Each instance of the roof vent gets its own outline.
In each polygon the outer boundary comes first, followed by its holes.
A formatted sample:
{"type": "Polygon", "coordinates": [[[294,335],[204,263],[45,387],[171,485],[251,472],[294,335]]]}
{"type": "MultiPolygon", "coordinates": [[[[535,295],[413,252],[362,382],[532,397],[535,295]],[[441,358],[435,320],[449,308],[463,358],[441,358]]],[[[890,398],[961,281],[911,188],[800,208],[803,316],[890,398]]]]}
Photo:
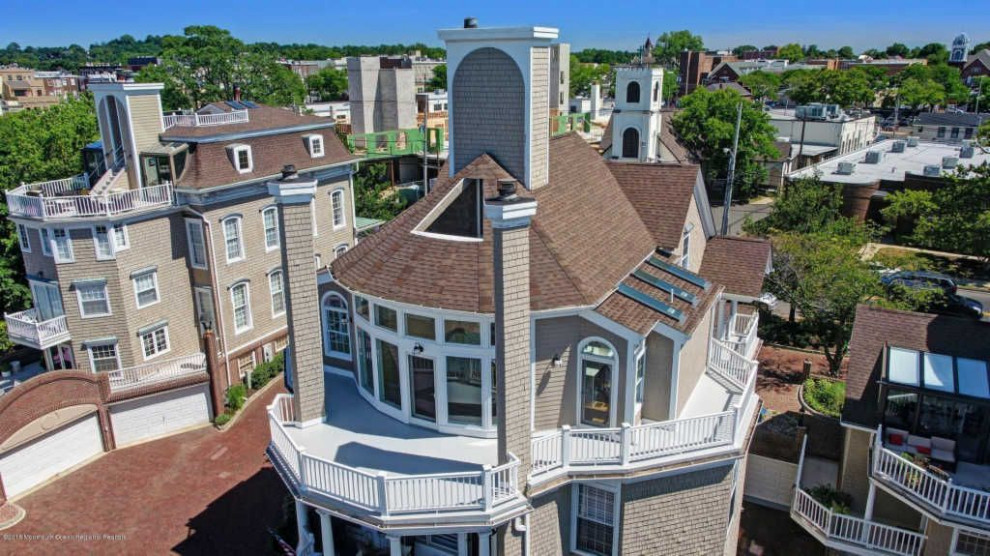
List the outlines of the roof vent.
{"type": "Polygon", "coordinates": [[[941,167],[938,165],[926,165],[923,171],[923,175],[927,177],[939,177],[941,174],[941,167]]]}
{"type": "Polygon", "coordinates": [[[892,145],[891,152],[896,153],[902,153],[905,151],[906,143],[903,141],[895,141],[892,145]]]}
{"type": "Polygon", "coordinates": [[[875,150],[871,150],[866,153],[865,163],[870,164],[879,164],[882,159],[882,152],[875,150]]]}
{"type": "Polygon", "coordinates": [[[942,158],[942,167],[949,169],[955,168],[958,164],[958,158],[956,157],[946,156],[942,158]]]}
{"type": "Polygon", "coordinates": [[[516,193],[517,183],[514,179],[505,178],[497,180],[498,200],[501,201],[512,201],[518,198],[516,193]]]}
{"type": "Polygon", "coordinates": [[[837,170],[837,173],[843,175],[850,175],[854,173],[856,165],[854,162],[839,162],[837,170]]]}
{"type": "Polygon", "coordinates": [[[919,141],[918,137],[913,136],[909,136],[907,139],[907,146],[910,147],[917,147],[919,142],[919,141]]]}
{"type": "Polygon", "coordinates": [[[971,145],[966,145],[961,147],[960,151],[959,158],[964,159],[969,159],[973,158],[974,154],[974,147],[971,145]]]}
{"type": "Polygon", "coordinates": [[[282,172],[282,180],[287,181],[294,180],[298,178],[298,174],[296,169],[293,164],[288,164],[283,167],[282,172]]]}
{"type": "Polygon", "coordinates": [[[477,18],[473,17],[468,17],[464,19],[464,23],[463,27],[466,29],[473,29],[478,28],[478,22],[477,18]]]}

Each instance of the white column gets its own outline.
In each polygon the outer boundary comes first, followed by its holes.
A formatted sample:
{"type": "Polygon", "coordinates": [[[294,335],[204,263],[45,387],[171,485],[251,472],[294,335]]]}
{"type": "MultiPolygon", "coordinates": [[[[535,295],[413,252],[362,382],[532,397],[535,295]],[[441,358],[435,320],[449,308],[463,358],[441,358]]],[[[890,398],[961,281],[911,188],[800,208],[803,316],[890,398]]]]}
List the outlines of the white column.
{"type": "Polygon", "coordinates": [[[458,550],[458,554],[468,554],[468,533],[457,533],[458,550]]]}
{"type": "Polygon", "coordinates": [[[335,556],[335,551],[333,534],[331,520],[331,516],[327,513],[319,512],[321,524],[321,529],[323,552],[323,556],[335,556]]]}
{"type": "Polygon", "coordinates": [[[305,504],[298,500],[295,500],[295,506],[297,525],[298,540],[296,550],[298,554],[302,554],[306,543],[309,532],[308,515],[307,508],[305,504]]]}
{"type": "Polygon", "coordinates": [[[390,556],[402,556],[401,545],[401,537],[390,536],[388,537],[390,548],[390,556]]]}
{"type": "Polygon", "coordinates": [[[479,556],[491,556],[491,532],[478,532],[479,540],[479,556]]]}
{"type": "Polygon", "coordinates": [[[874,507],[876,488],[872,481],[870,483],[868,497],[866,504],[864,515],[864,519],[868,520],[872,520],[872,516],[874,507]]]}

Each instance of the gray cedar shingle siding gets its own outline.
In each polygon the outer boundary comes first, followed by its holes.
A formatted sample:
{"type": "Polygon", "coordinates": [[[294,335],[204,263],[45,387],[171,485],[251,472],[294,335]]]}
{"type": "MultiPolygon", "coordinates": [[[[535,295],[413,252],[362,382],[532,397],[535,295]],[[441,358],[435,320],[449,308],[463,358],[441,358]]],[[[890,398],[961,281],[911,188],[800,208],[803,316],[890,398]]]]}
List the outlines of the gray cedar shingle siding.
{"type": "Polygon", "coordinates": [[[530,112],[531,132],[529,136],[531,142],[530,157],[530,176],[528,185],[533,189],[546,185],[548,178],[548,157],[550,92],[550,49],[546,47],[533,47],[531,51],[531,92],[530,97],[531,105],[530,112]]]}
{"type": "Polygon", "coordinates": [[[518,66],[507,54],[494,48],[487,47],[475,50],[466,56],[456,69],[451,88],[453,96],[452,133],[454,164],[454,173],[458,172],[479,156],[488,153],[518,181],[525,181],[526,156],[525,151],[526,136],[525,121],[525,91],[523,78],[518,66]]]}
{"type": "Polygon", "coordinates": [[[548,494],[542,495],[532,500],[533,511],[530,515],[530,528],[532,553],[537,556],[568,554],[570,546],[570,531],[571,515],[570,500],[571,486],[567,485],[548,494]]]}

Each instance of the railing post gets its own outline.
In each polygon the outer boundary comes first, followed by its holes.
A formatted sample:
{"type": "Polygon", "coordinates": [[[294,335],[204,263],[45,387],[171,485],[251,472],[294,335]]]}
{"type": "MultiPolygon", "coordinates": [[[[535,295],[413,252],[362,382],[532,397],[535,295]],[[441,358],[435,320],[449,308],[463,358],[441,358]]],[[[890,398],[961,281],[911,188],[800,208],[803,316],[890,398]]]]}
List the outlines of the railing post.
{"type": "Polygon", "coordinates": [[[377,486],[380,510],[381,516],[388,516],[389,514],[387,496],[387,488],[386,481],[387,477],[386,473],[380,471],[377,475],[377,486]]]}
{"type": "Polygon", "coordinates": [[[304,492],[308,490],[306,469],[304,464],[306,447],[300,447],[297,452],[299,475],[299,489],[304,492]]]}
{"type": "Polygon", "coordinates": [[[564,469],[568,469],[570,462],[570,453],[571,429],[569,425],[564,425],[561,430],[561,464],[564,469]]]}
{"type": "Polygon", "coordinates": [[[483,510],[487,512],[491,511],[493,504],[493,495],[492,468],[491,464],[485,464],[483,467],[482,477],[483,495],[483,510]]]}
{"type": "Polygon", "coordinates": [[[629,464],[631,455],[631,425],[624,421],[621,425],[620,437],[621,441],[620,460],[622,465],[624,466],[629,464]]]}

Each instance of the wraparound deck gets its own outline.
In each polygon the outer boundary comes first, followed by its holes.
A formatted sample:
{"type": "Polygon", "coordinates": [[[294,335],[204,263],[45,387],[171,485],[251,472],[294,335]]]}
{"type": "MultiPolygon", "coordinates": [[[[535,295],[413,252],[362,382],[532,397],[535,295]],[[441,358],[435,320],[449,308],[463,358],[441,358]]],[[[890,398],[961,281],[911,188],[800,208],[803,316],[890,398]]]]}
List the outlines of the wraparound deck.
{"type": "Polygon", "coordinates": [[[98,194],[85,194],[89,185],[88,178],[83,174],[64,179],[23,185],[7,192],[6,196],[10,215],[40,220],[70,220],[79,218],[108,217],[121,214],[141,212],[172,205],[174,201],[171,183],[134,189],[116,190],[98,194]]]}

